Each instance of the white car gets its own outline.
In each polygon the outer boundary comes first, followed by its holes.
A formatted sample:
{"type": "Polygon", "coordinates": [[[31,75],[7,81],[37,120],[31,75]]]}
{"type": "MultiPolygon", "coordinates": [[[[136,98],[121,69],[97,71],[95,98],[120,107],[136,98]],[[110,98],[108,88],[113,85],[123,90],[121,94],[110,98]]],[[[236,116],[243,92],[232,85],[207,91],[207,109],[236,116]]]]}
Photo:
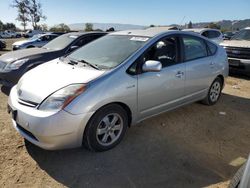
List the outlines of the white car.
{"type": "Polygon", "coordinates": [[[9,33],[5,32],[0,32],[0,38],[11,38],[11,35],[9,33]]]}
{"type": "Polygon", "coordinates": [[[224,47],[227,52],[229,65],[231,71],[235,71],[242,74],[249,75],[250,75],[250,27],[248,27],[246,28],[241,30],[234,35],[230,40],[226,40],[222,43],[220,45],[224,47]]]}
{"type": "Polygon", "coordinates": [[[24,32],[24,37],[27,38],[33,37],[34,35],[43,34],[44,32],[40,30],[28,30],[25,34],[24,32]]]}
{"type": "Polygon", "coordinates": [[[194,28],[190,29],[185,29],[182,31],[188,31],[197,33],[217,43],[217,44],[221,44],[219,43],[223,42],[223,35],[220,31],[216,29],[204,28],[194,28]]]}
{"type": "Polygon", "coordinates": [[[16,50],[30,48],[37,47],[41,47],[48,43],[50,41],[56,38],[57,37],[59,36],[55,34],[40,34],[42,35],[38,34],[40,35],[36,35],[31,38],[30,38],[27,40],[18,41],[12,44],[12,47],[13,51],[16,50]]]}

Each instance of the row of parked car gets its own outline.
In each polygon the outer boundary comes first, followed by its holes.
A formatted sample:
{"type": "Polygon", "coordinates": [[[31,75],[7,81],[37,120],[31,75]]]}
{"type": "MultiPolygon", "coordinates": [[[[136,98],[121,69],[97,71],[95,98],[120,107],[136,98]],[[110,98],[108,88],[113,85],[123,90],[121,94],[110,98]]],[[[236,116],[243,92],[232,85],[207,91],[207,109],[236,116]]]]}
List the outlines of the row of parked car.
{"type": "Polygon", "coordinates": [[[28,30],[25,32],[17,32],[9,30],[4,30],[6,31],[1,31],[0,34],[0,38],[4,39],[11,38],[18,38],[23,37],[27,38],[32,37],[35,35],[39,34],[43,34],[44,32],[40,30],[28,30]]]}

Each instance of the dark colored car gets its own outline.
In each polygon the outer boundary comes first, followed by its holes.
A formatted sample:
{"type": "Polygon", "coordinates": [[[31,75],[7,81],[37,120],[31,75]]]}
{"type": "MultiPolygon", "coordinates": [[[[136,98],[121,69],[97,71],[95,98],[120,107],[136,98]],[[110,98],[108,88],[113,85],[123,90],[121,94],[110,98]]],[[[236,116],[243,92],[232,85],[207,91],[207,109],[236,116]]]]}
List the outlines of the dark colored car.
{"type": "Polygon", "coordinates": [[[6,45],[5,41],[1,40],[0,41],[0,50],[6,48],[6,45]]]}
{"type": "Polygon", "coordinates": [[[62,35],[51,41],[41,48],[34,48],[26,49],[10,52],[5,54],[0,57],[0,83],[4,86],[11,87],[15,85],[18,81],[22,75],[31,69],[39,65],[59,57],[64,56],[94,40],[103,36],[108,33],[102,32],[91,32],[87,33],[77,32],[69,33],[62,35]]]}
{"type": "Polygon", "coordinates": [[[236,33],[230,32],[225,32],[223,35],[223,39],[226,40],[230,40],[235,34],[236,33]]]}

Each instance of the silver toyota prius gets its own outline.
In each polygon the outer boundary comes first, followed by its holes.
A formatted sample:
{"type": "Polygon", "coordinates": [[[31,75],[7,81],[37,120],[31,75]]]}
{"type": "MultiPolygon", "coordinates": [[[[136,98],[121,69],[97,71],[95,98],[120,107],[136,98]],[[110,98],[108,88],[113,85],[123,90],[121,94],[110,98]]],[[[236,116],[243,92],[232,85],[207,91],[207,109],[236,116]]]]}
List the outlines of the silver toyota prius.
{"type": "Polygon", "coordinates": [[[138,30],[115,32],[98,39],[79,49],[66,57],[62,57],[41,65],[25,74],[11,91],[8,103],[8,110],[11,114],[14,127],[25,139],[42,148],[50,150],[78,147],[84,144],[89,150],[104,151],[113,148],[121,141],[128,127],[150,117],[196,101],[201,101],[208,105],[213,105],[219,100],[225,79],[228,75],[228,62],[225,50],[215,43],[199,35],[181,31],[165,31],[153,29],[149,30],[138,30]]]}

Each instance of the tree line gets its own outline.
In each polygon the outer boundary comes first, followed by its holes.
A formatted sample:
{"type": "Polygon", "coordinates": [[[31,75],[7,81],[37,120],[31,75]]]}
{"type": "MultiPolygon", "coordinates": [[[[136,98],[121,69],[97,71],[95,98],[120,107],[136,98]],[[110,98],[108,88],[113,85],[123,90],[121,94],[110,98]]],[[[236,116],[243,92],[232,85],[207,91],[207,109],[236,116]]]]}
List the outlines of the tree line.
{"type": "Polygon", "coordinates": [[[30,23],[32,24],[33,29],[39,29],[40,26],[38,24],[41,20],[45,20],[46,18],[42,11],[42,7],[41,3],[36,0],[13,0],[13,2],[11,5],[12,7],[17,9],[18,14],[16,20],[20,21],[22,26],[23,26],[23,30],[26,30],[26,26],[30,23]]]}

